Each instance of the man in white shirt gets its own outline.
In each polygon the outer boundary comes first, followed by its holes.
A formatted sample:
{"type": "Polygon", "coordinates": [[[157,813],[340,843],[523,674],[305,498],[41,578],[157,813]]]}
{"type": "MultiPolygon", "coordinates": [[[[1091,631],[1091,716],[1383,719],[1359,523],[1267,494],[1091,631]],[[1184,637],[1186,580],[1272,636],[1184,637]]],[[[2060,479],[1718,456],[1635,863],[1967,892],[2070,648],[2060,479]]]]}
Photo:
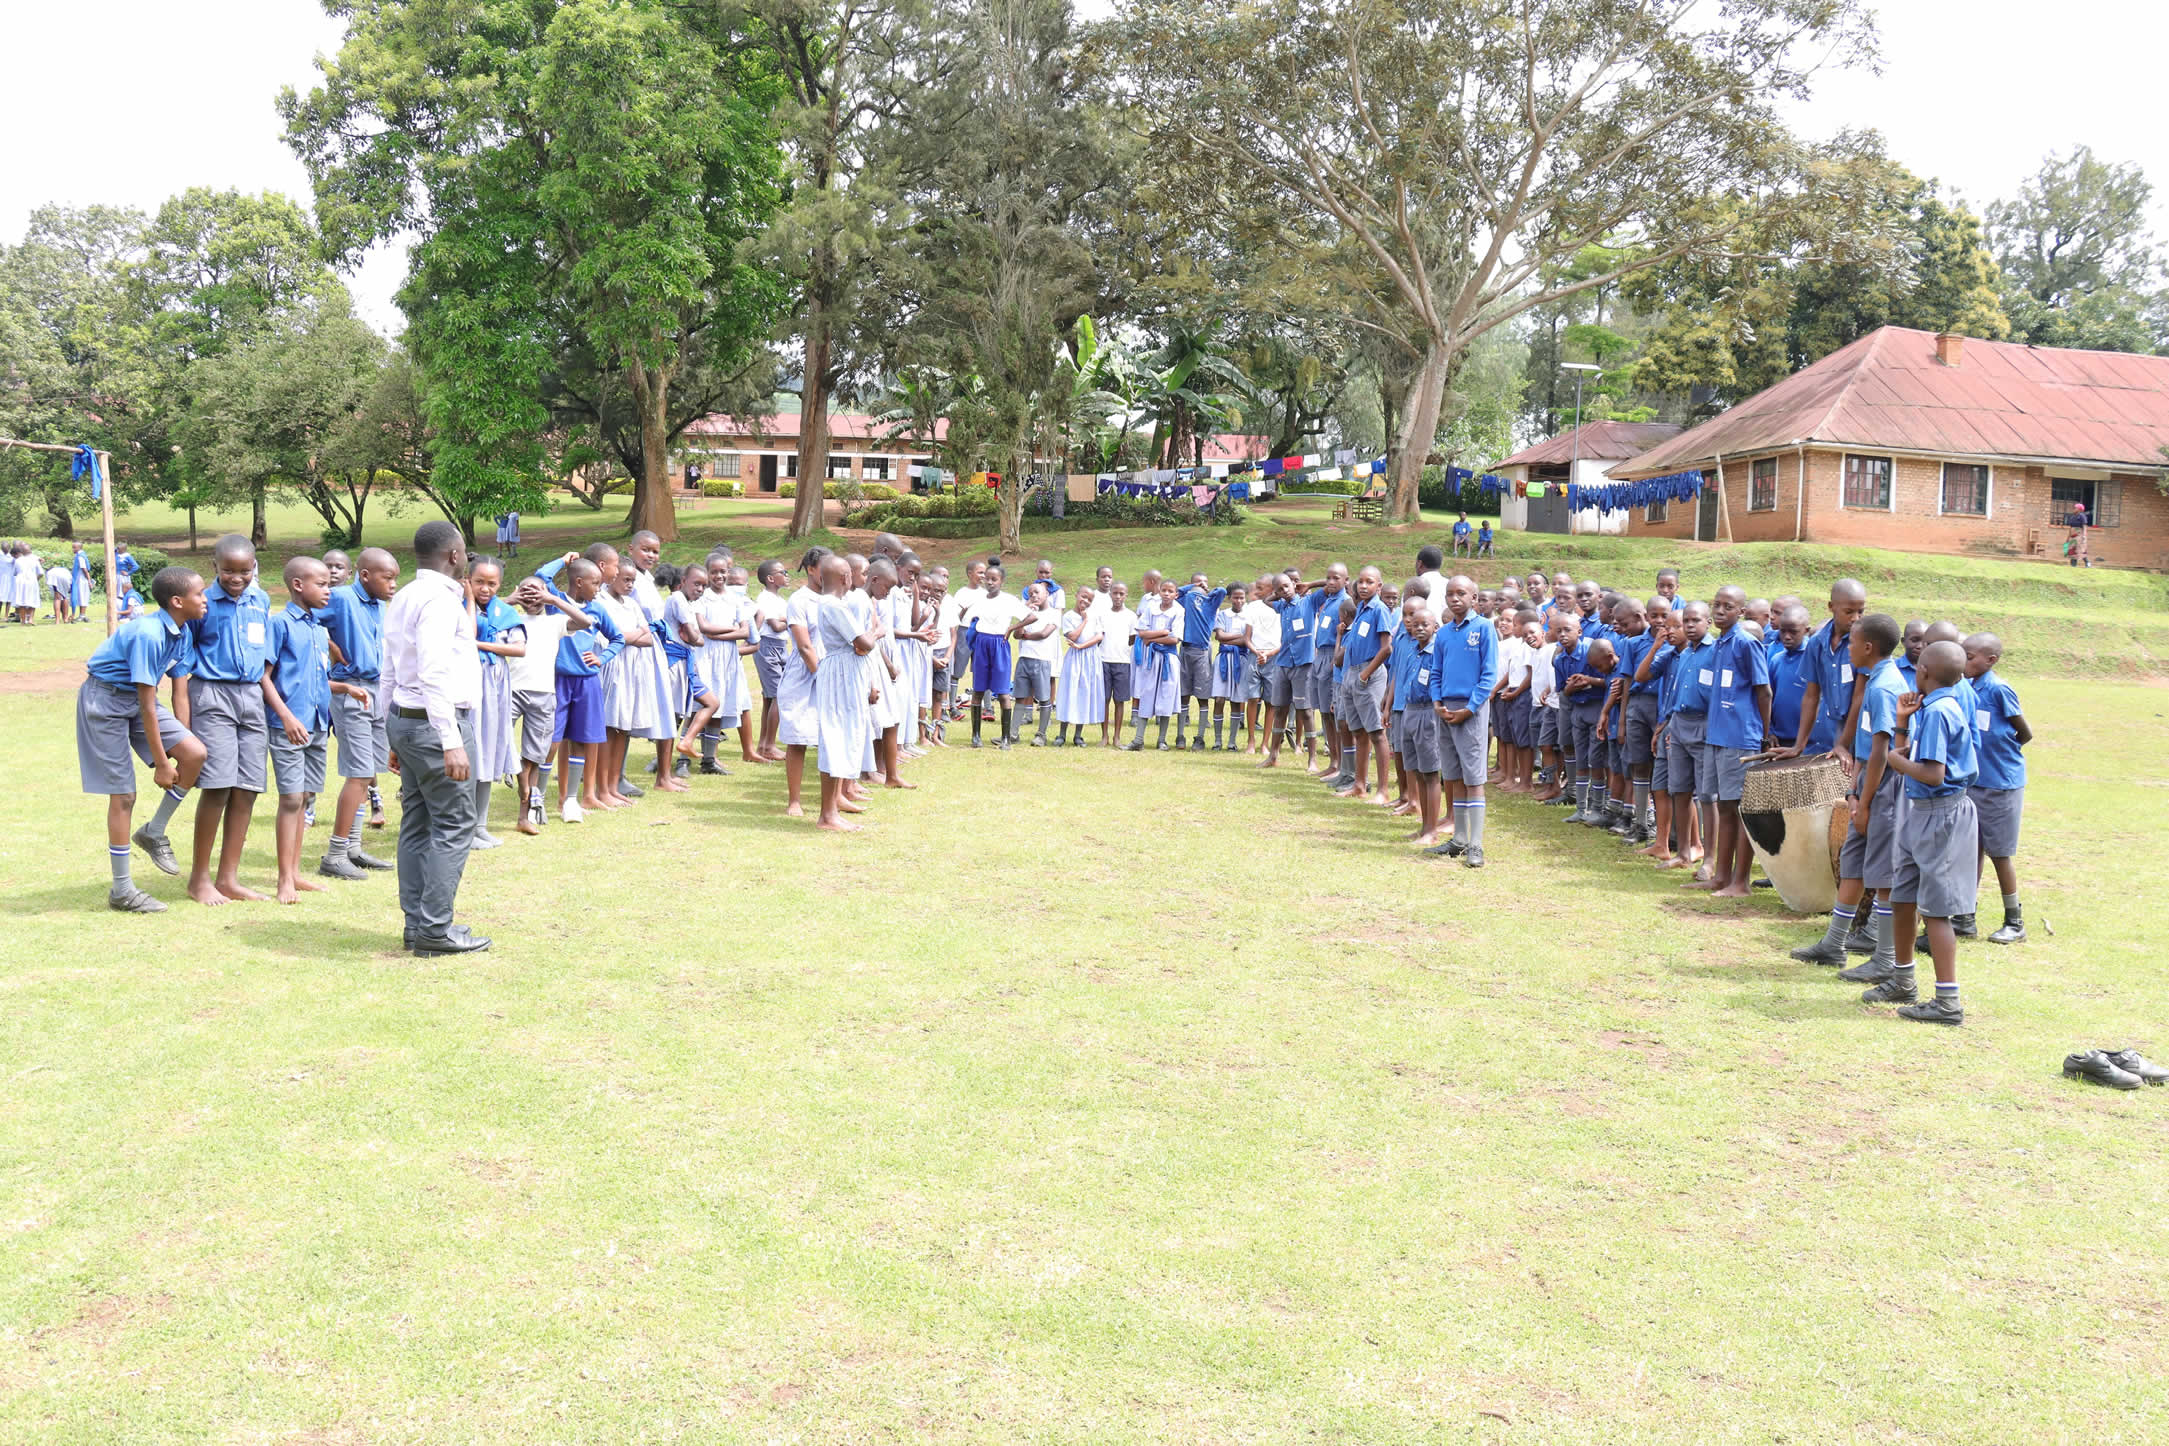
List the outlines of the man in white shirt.
{"type": "Polygon", "coordinates": [[[1435,621],[1442,621],[1447,617],[1446,595],[1446,579],[1441,571],[1444,555],[1436,545],[1426,545],[1419,549],[1416,559],[1419,577],[1426,585],[1427,591],[1425,600],[1426,608],[1435,621]]]}
{"type": "Polygon", "coordinates": [[[488,949],[490,941],[452,922],[456,896],[476,825],[475,796],[469,782],[480,681],[474,627],[462,581],[468,560],[460,530],[446,521],[426,522],[414,535],[416,579],[384,607],[381,668],[376,701],[402,783],[397,868],[406,946],[418,955],[462,954],[488,949]]]}

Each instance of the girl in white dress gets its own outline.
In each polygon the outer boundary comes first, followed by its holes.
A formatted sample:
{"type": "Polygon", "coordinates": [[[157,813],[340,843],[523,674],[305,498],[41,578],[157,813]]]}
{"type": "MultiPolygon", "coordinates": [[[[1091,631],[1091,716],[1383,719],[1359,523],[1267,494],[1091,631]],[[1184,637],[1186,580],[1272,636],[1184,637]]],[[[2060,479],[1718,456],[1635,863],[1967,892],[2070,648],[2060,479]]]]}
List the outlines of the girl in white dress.
{"type": "Polygon", "coordinates": [[[1106,692],[1100,649],[1103,632],[1094,588],[1080,586],[1069,610],[1061,619],[1061,634],[1066,644],[1055,701],[1058,729],[1054,747],[1068,747],[1070,726],[1075,725],[1077,746],[1084,746],[1084,729],[1087,724],[1105,724],[1106,692]]]}
{"type": "Polygon", "coordinates": [[[787,816],[803,817],[802,788],[806,750],[819,744],[818,721],[814,698],[814,684],[822,657],[819,625],[821,594],[816,587],[822,565],[834,556],[827,548],[813,547],[803,555],[799,571],[805,582],[786,599],[785,616],[790,643],[778,689],[778,740],[786,752],[787,816]]]}

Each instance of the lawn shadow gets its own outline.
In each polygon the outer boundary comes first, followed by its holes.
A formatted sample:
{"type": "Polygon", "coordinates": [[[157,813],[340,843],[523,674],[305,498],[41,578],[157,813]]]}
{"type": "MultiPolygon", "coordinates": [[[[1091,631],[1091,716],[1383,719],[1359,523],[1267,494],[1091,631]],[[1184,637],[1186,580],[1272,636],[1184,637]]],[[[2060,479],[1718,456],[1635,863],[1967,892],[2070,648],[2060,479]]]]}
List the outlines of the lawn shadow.
{"type": "MultiPolygon", "coordinates": [[[[232,931],[253,947],[292,958],[321,959],[405,955],[398,926],[373,929],[331,926],[299,914],[277,919],[245,915],[232,931]]],[[[393,914],[397,914],[397,899],[386,900],[393,914]]]]}
{"type": "MultiPolygon", "coordinates": [[[[105,913],[106,885],[101,883],[57,885],[38,889],[15,890],[0,897],[0,914],[27,915],[50,913],[105,913]]],[[[189,903],[185,896],[177,893],[175,897],[163,900],[172,908],[189,903]]]]}

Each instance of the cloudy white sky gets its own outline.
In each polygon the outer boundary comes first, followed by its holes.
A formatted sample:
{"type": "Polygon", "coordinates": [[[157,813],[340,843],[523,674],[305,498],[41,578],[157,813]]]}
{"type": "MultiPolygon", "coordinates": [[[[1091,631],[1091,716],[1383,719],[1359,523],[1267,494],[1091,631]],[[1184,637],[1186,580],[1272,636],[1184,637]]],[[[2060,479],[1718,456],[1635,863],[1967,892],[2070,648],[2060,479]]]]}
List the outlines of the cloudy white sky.
{"type": "MultiPolygon", "coordinates": [[[[311,0],[97,0],[53,5],[0,4],[0,51],[12,61],[0,105],[0,239],[19,240],[30,209],[45,202],[127,204],[149,209],[188,184],[284,191],[306,202],[307,179],[281,141],[273,101],[281,85],[309,86],[317,53],[335,50],[340,28],[311,0]]],[[[2084,142],[2108,159],[2138,162],[2156,182],[2155,230],[2169,235],[2169,131],[2152,114],[2169,14],[2129,0],[2066,0],[2049,8],[2009,0],[1889,0],[1881,6],[1882,74],[1834,74],[1798,121],[1816,134],[1850,126],[1880,129],[1897,159],[1980,205],[2013,189],[2046,152],[2084,142]]],[[[404,270],[403,253],[374,254],[350,280],[366,316],[388,331],[399,325],[390,297],[404,270]]],[[[1085,0],[1087,12],[1105,12],[1108,0],[1085,0]]]]}

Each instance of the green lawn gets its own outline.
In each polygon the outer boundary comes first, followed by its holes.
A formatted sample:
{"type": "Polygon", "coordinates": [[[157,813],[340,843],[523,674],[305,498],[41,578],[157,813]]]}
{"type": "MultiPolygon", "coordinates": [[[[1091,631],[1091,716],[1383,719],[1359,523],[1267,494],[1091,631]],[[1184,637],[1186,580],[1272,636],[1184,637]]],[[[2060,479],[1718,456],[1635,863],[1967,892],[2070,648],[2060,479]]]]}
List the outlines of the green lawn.
{"type": "MultiPolygon", "coordinates": [[[[2111,1095],[2057,1077],[2066,1050],[2132,1043],[2169,1058],[2160,967],[2169,696],[2156,682],[2073,679],[2102,628],[2162,628],[2161,579],[2041,568],[1750,548],[1685,556],[1692,590],[1727,568],[1766,591],[1784,566],[1869,573],[1871,591],[2041,640],[2011,660],[2036,732],[2024,868],[2033,941],[1963,950],[1964,1030],[1903,1025],[1782,952],[1818,926],[1785,919],[1769,894],[1732,906],[1691,895],[1550,810],[1495,802],[1482,874],[1409,857],[1381,816],[1235,758],[1040,751],[937,754],[848,841],[781,818],[777,770],[759,768],[474,858],[461,911],[497,948],[455,963],[403,956],[389,875],[279,907],[176,908],[151,920],[104,913],[99,808],[76,792],[66,680],[0,687],[0,731],[15,784],[0,803],[0,1439],[282,1441],[2152,1441],[2169,1428],[2169,1229],[2160,1212],[2169,1091],[2111,1095]]],[[[1052,555],[1073,581],[1099,560],[1245,573],[1272,562],[1412,556],[1414,536],[1269,517],[1235,531],[1061,534],[1052,555]]],[[[94,629],[0,629],[0,667],[33,675],[87,652],[94,629]]],[[[1640,585],[1653,546],[1556,539],[1542,555],[1640,585]]],[[[782,546],[737,511],[692,517],[680,554],[725,537],[748,553],[782,546]]],[[[270,877],[269,810],[259,808],[246,876],[270,877]]]]}

